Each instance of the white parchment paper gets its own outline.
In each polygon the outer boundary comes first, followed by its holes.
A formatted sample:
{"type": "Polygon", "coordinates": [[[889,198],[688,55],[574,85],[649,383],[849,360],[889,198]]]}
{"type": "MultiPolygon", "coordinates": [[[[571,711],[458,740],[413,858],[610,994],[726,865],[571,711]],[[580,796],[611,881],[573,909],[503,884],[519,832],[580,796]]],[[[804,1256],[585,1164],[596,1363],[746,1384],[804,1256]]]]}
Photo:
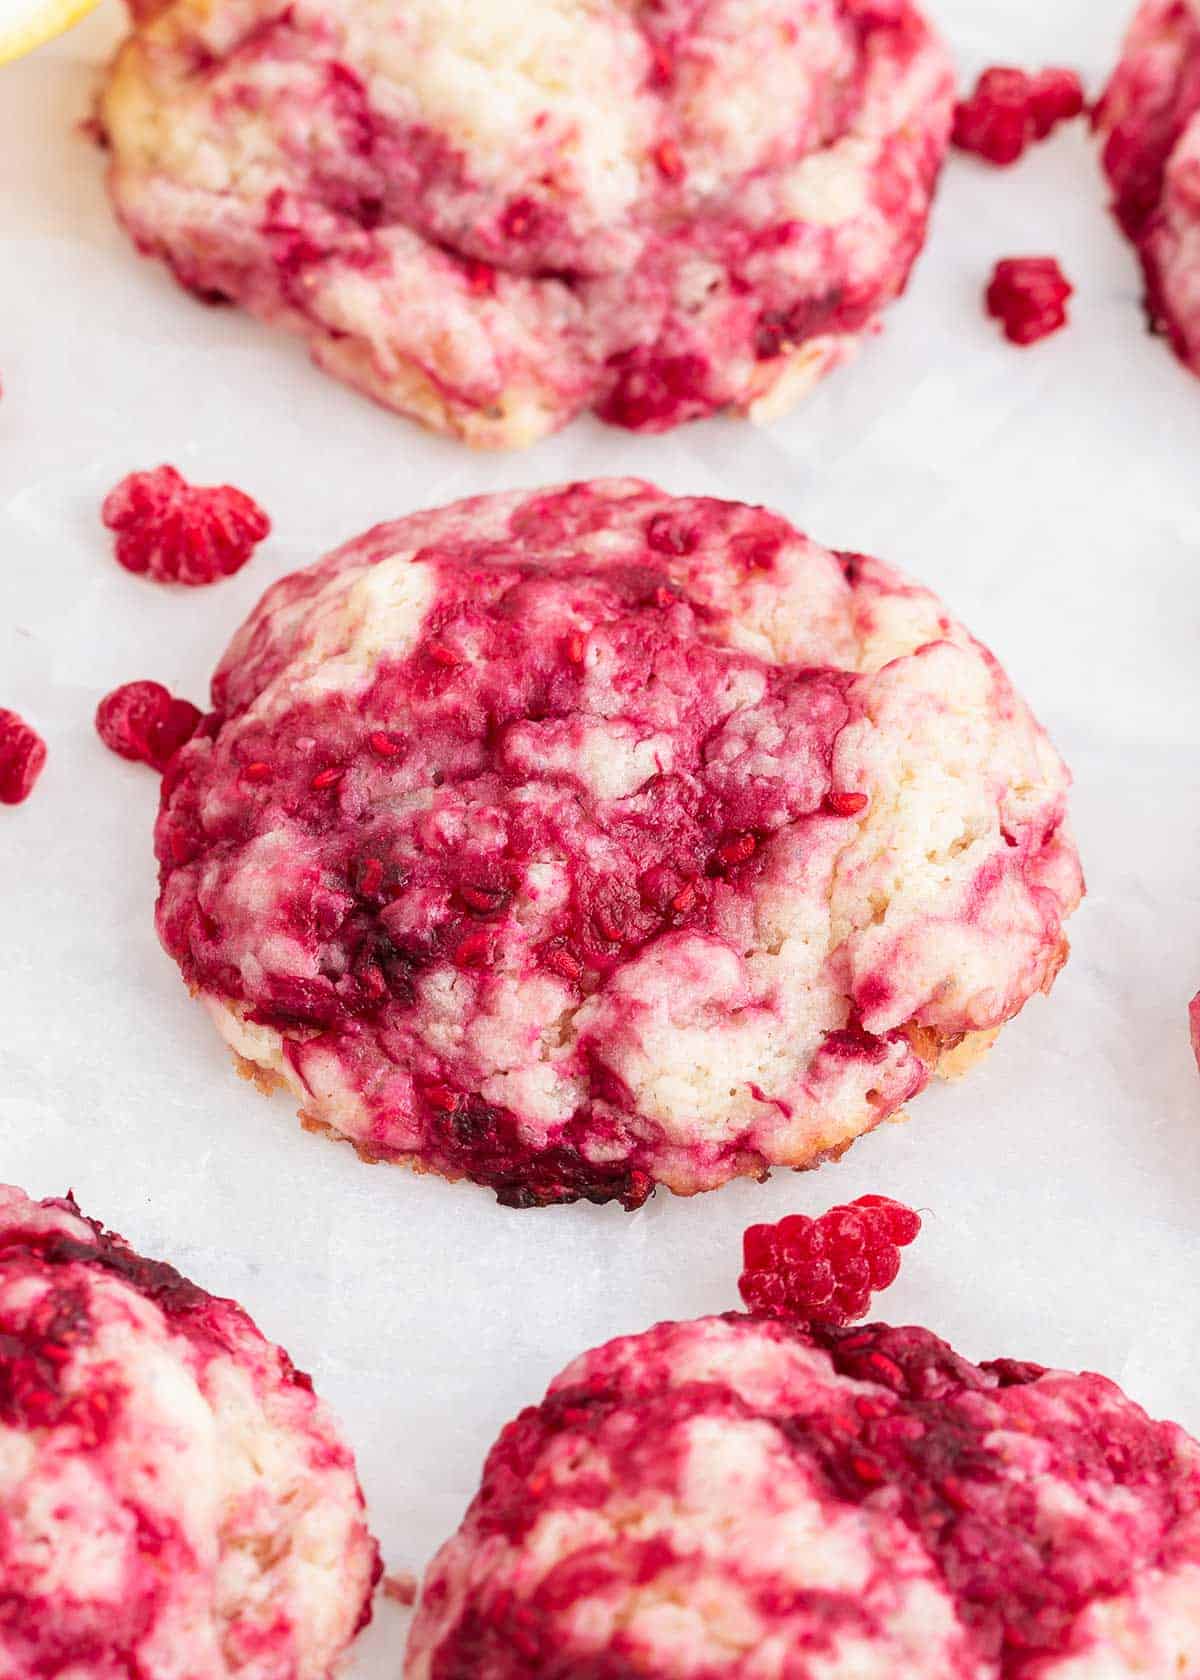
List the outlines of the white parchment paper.
{"type": "MultiPolygon", "coordinates": [[[[926,1209],[926,1231],[885,1304],[888,1317],[930,1324],[975,1358],[1003,1354],[1108,1372],[1151,1409],[1200,1430],[1200,1084],[1187,1042],[1186,1001],[1200,983],[1200,392],[1143,328],[1135,264],[1110,225],[1093,153],[1079,124],[1005,174],[954,158],[917,279],[880,338],[791,418],[765,432],[717,420],[653,441],[581,422],[523,457],[478,457],[387,415],[312,370],[298,346],[229,310],[204,310],[117,235],[102,192],[102,159],[74,129],[121,18],[110,1],[66,40],[0,73],[0,703],[22,710],[48,737],[51,762],[33,799],[0,813],[0,1174],[43,1196],[73,1185],[85,1209],[247,1308],[316,1378],[347,1424],[389,1567],[418,1569],[458,1521],[497,1428],[578,1350],[616,1333],[733,1305],[743,1225],[880,1190],[926,1209]],[[91,731],[95,700],[118,682],[146,675],[199,699],[223,643],[266,584],[373,522],[464,494],[610,472],[643,474],[676,491],[766,501],[831,545],[875,551],[929,583],[1005,661],[1076,771],[1075,819],[1092,893],[1072,927],[1074,954],[1049,1001],[1035,1001],[971,1078],[918,1099],[909,1124],[884,1128],[822,1173],[737,1186],[687,1203],[661,1195],[636,1216],[581,1206],[525,1215],[496,1207],[485,1191],[361,1165],[349,1150],[302,1134],[288,1108],[242,1084],[154,939],[151,834],[157,779],[106,754],[91,731]],[[170,592],[139,581],[113,565],[97,515],[102,494],[126,471],[167,459],[203,483],[230,479],[265,502],[277,532],[239,578],[201,593],[170,592]],[[1071,330],[1025,353],[1007,346],[980,310],[983,282],[999,256],[1056,252],[1079,287],[1071,330]]],[[[970,77],[987,61],[1077,63],[1096,86],[1116,51],[1126,0],[930,0],[970,77]]],[[[405,1618],[385,1603],[355,1665],[355,1680],[397,1675],[405,1618]]]]}

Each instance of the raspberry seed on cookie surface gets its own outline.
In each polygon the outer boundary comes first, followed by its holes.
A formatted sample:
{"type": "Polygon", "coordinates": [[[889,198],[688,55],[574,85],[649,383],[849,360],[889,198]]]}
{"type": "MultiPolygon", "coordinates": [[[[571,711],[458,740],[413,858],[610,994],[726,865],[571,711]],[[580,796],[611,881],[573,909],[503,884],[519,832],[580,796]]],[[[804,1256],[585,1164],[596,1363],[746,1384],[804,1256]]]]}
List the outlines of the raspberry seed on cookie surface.
{"type": "Polygon", "coordinates": [[[1095,112],[1095,126],[1102,144],[1102,163],[1111,188],[1113,214],[1136,250],[1144,276],[1145,312],[1153,331],[1165,337],[1182,363],[1200,377],[1200,288],[1197,283],[1200,242],[1200,198],[1195,187],[1200,170],[1200,7],[1191,0],[1143,0],[1135,12],[1115,70],[1095,112]]]}

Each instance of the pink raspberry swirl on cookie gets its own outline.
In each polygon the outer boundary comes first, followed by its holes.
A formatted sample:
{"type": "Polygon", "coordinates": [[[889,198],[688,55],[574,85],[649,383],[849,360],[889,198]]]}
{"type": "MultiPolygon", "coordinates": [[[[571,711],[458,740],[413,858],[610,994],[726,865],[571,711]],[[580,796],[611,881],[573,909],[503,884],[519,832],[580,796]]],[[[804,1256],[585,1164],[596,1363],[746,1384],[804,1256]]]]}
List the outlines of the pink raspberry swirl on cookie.
{"type": "Polygon", "coordinates": [[[369,1612],[378,1565],[349,1451],[304,1374],[262,1336],[238,1305],[208,1295],[167,1265],[143,1258],[64,1199],[33,1203],[18,1189],[0,1185],[0,1673],[10,1680],[329,1680],[369,1612]]]}
{"type": "Polygon", "coordinates": [[[1055,975],[1066,953],[1062,926],[1083,888],[1065,817],[1068,773],[998,665],[930,595],[872,559],[825,551],[768,511],[712,500],[675,500],[638,481],[602,481],[473,500],[380,526],[268,591],[217,668],[210,714],[168,767],[157,828],[160,937],[249,1071],[292,1087],[307,1122],[349,1138],[363,1154],[486,1183],[517,1205],[583,1198],[639,1204],[657,1182],[687,1194],[778,1164],[812,1166],[895,1112],[939,1069],[954,1072],[1055,975]]]}
{"type": "Polygon", "coordinates": [[[1121,60],[1095,115],[1104,144],[1103,163],[1113,189],[1115,215],[1139,253],[1146,281],[1146,307],[1153,328],[1167,335],[1178,357],[1195,373],[1200,375],[1200,0],[1147,0],[1138,11],[1123,48],[1121,60]]]}
{"type": "Polygon", "coordinates": [[[408,1646],[405,1680],[723,1680],[1194,1680],[1200,1673],[1200,1447],[1173,1424],[1154,1422],[1110,1381],[1002,1358],[975,1366],[926,1330],[874,1324],[855,1330],[733,1315],[660,1326],[582,1355],[499,1435],[464,1523],[431,1564],[408,1646]]]}
{"type": "Polygon", "coordinates": [[[207,299],[229,299],[302,335],[320,365],[394,409],[481,446],[523,446],[587,409],[633,430],[659,431],[725,407],[769,419],[848,353],[904,286],[920,247],[952,117],[953,79],[947,55],[910,0],[480,0],[403,0],[387,9],[356,0],[137,0],[133,33],[116,61],[103,101],[114,206],[141,251],[164,258],[184,285],[207,299]]]}

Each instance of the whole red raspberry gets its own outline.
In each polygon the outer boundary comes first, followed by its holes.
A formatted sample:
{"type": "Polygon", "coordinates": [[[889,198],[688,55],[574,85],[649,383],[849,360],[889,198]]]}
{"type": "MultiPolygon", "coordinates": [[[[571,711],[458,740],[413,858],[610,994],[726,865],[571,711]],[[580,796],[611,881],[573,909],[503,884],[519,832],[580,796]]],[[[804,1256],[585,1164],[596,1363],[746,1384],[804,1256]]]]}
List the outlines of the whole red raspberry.
{"type": "Polygon", "coordinates": [[[174,755],[194,734],[204,714],[189,702],[173,697],[163,685],[152,681],[137,681],[122,685],[104,697],[96,708],[95,725],[100,738],[111,751],[128,760],[147,763],[161,773],[174,755]]]}
{"type": "Polygon", "coordinates": [[[116,558],[127,570],[159,580],[200,587],[237,572],[249,560],[256,545],[271,531],[269,516],[249,497],[231,486],[192,487],[172,466],[164,465],[153,470],[130,474],[109,493],[102,506],[102,522],[117,534],[116,558]]]}
{"type": "Polygon", "coordinates": [[[834,1207],[816,1220],[803,1215],[788,1216],[777,1224],[751,1226],[744,1234],[744,1265],[738,1288],[749,1310],[773,1316],[788,1315],[841,1326],[866,1315],[873,1292],[890,1286],[900,1270],[900,1248],[913,1242],[922,1224],[917,1213],[884,1196],[863,1196],[850,1205],[834,1207]]]}
{"type": "Polygon", "coordinates": [[[28,798],[41,773],[47,757],[46,745],[38,733],[15,712],[0,708],[0,802],[16,806],[28,798]]]}
{"type": "Polygon", "coordinates": [[[1083,86],[1074,71],[1054,67],[1031,75],[1017,68],[998,66],[984,70],[969,98],[956,105],[952,135],[954,145],[1001,167],[1015,163],[1033,141],[1045,139],[1059,123],[1081,115],[1085,105],[1083,86]]]}
{"type": "Polygon", "coordinates": [[[1055,332],[1065,325],[1068,318],[1066,305],[1074,290],[1055,258],[1018,258],[1003,260],[997,264],[986,294],[987,313],[1002,322],[1005,335],[1014,344],[1027,346],[1055,332]]]}

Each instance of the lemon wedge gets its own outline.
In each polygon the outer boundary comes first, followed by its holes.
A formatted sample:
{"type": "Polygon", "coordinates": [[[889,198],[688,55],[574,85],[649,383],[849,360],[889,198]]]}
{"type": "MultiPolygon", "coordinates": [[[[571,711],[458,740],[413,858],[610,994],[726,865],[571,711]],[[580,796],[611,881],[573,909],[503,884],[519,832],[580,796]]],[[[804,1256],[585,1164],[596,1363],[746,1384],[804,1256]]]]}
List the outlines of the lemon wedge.
{"type": "Polygon", "coordinates": [[[99,0],[0,0],[0,65],[22,56],[72,26],[93,9],[99,0]]]}

